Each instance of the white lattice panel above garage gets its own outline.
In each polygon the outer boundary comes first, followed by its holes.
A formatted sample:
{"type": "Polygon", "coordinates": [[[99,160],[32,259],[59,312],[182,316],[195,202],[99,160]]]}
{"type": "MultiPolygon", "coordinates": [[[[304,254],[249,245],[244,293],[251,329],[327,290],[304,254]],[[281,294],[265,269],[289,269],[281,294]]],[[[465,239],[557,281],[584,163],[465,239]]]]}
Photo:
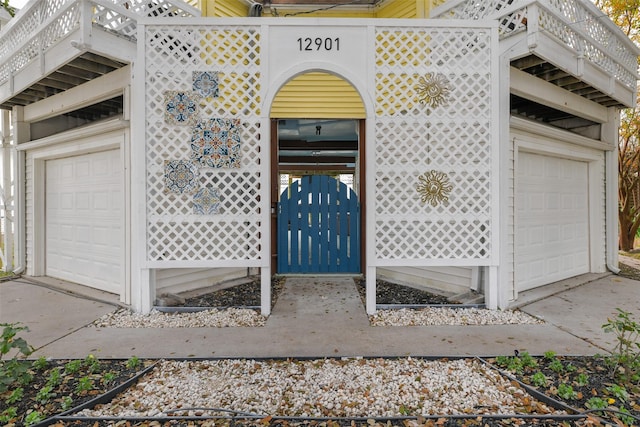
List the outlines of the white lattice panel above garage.
{"type": "Polygon", "coordinates": [[[472,260],[489,259],[491,254],[492,204],[492,147],[495,129],[492,119],[492,110],[497,93],[492,74],[492,50],[491,32],[482,29],[438,28],[423,29],[376,28],[376,53],[375,209],[375,253],[380,265],[392,260],[472,260]]]}

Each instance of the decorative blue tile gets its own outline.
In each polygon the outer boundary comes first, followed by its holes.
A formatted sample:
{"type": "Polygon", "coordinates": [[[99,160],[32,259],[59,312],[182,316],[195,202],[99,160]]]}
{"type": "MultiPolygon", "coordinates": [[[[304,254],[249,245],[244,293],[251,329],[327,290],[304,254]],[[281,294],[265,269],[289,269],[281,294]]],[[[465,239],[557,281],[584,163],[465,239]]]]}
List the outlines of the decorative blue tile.
{"type": "Polygon", "coordinates": [[[204,187],[196,192],[193,197],[193,209],[194,214],[205,215],[213,215],[218,214],[220,210],[221,200],[218,190],[216,188],[208,187],[204,187]]]}
{"type": "Polygon", "coordinates": [[[192,73],[193,85],[193,91],[203,97],[206,98],[218,97],[219,93],[218,72],[203,72],[195,71],[192,73]]]}
{"type": "Polygon", "coordinates": [[[166,123],[176,125],[194,125],[198,118],[198,112],[199,108],[198,103],[198,96],[192,92],[184,91],[164,91],[165,105],[164,117],[166,123]]]}
{"type": "Polygon", "coordinates": [[[180,194],[193,194],[198,190],[199,186],[198,178],[199,172],[197,165],[188,160],[168,160],[164,162],[164,173],[165,191],[180,194]]]}
{"type": "Polygon", "coordinates": [[[193,127],[192,137],[190,145],[192,150],[189,157],[202,167],[223,168],[240,168],[241,147],[240,134],[240,119],[231,119],[211,118],[213,119],[201,120],[193,127]]]}

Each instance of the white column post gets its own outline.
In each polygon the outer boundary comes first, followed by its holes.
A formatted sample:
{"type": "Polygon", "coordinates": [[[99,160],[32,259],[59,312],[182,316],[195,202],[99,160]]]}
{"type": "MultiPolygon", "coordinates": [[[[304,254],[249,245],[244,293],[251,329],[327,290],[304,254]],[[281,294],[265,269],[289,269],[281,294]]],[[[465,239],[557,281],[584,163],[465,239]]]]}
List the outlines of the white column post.
{"type": "Polygon", "coordinates": [[[3,179],[2,186],[3,194],[4,214],[2,227],[3,231],[4,255],[3,269],[5,272],[12,271],[14,266],[13,250],[14,234],[16,230],[14,229],[15,211],[15,189],[13,188],[12,171],[12,161],[10,119],[8,110],[2,110],[0,119],[1,121],[0,126],[2,147],[3,169],[3,179]]]}
{"type": "Polygon", "coordinates": [[[620,271],[618,265],[619,257],[618,250],[619,246],[618,187],[618,137],[620,118],[620,110],[614,107],[608,108],[608,122],[601,125],[601,138],[603,142],[607,142],[613,145],[614,149],[605,152],[605,228],[606,238],[605,245],[606,257],[606,264],[608,269],[616,274],[620,271]]]}
{"type": "Polygon", "coordinates": [[[25,162],[26,156],[24,152],[15,150],[19,143],[30,141],[30,128],[29,123],[24,122],[24,107],[15,106],[12,111],[13,148],[12,153],[14,157],[14,176],[15,190],[13,206],[14,210],[14,225],[15,229],[14,254],[14,273],[19,274],[25,270],[26,266],[26,205],[25,201],[26,191],[25,185],[26,179],[25,162]]]}

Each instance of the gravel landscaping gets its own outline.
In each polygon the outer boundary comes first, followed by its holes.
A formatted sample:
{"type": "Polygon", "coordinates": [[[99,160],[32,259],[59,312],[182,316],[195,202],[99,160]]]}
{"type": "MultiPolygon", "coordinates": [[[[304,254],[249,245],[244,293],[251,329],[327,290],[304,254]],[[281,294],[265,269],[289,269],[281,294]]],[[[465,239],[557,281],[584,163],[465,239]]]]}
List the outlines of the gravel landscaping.
{"type": "MultiPolygon", "coordinates": [[[[154,310],[148,314],[133,313],[125,309],[121,309],[100,318],[91,326],[98,327],[139,328],[213,327],[260,327],[266,325],[267,319],[260,315],[257,309],[240,307],[250,307],[259,305],[260,286],[259,279],[255,279],[248,283],[184,299],[180,304],[173,307],[154,310]],[[182,307],[197,308],[202,311],[179,311],[182,307]],[[178,311],[163,311],[175,309],[178,311]]],[[[462,325],[531,324],[541,324],[545,322],[521,312],[509,310],[501,311],[462,307],[459,302],[443,296],[410,287],[377,280],[376,295],[378,304],[391,305],[430,305],[423,308],[403,308],[378,310],[376,314],[369,317],[372,326],[417,326],[462,325]]],[[[272,302],[274,305],[283,288],[285,279],[275,277],[272,283],[272,302]]],[[[364,301],[364,280],[354,280],[360,295],[364,301]]]]}
{"type": "Polygon", "coordinates": [[[162,361],[135,386],[127,390],[109,403],[90,410],[81,411],[81,415],[97,417],[149,417],[181,414],[190,416],[215,415],[216,411],[189,408],[226,408],[241,412],[265,416],[314,417],[393,417],[407,415],[496,414],[548,414],[556,411],[544,404],[533,399],[517,385],[473,359],[428,361],[422,359],[404,358],[391,360],[379,359],[338,359],[270,361],[242,360],[186,361],[162,361]]]}

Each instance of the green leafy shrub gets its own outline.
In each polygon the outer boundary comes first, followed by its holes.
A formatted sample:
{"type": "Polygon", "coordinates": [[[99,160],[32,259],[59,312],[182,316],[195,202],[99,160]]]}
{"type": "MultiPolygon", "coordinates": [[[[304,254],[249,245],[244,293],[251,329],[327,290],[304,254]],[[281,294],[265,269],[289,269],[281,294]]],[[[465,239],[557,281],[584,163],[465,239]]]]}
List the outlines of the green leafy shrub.
{"type": "Polygon", "coordinates": [[[578,398],[578,393],[574,391],[573,387],[570,385],[563,383],[561,383],[558,387],[557,391],[557,395],[562,398],[566,400],[574,400],[578,398]]]}
{"type": "Polygon", "coordinates": [[[634,319],[630,313],[618,308],[616,317],[607,319],[607,323],[602,325],[603,330],[608,333],[614,333],[616,336],[616,343],[609,357],[609,360],[612,367],[612,375],[625,383],[638,383],[640,376],[640,324],[634,319]]]}
{"type": "Polygon", "coordinates": [[[11,388],[13,384],[18,383],[23,385],[27,384],[32,380],[32,376],[29,371],[30,364],[22,360],[19,360],[19,357],[30,355],[33,351],[32,347],[21,337],[17,337],[18,333],[29,330],[26,326],[22,326],[18,323],[2,323],[0,327],[2,327],[2,333],[0,336],[0,393],[6,392],[11,388]]]}
{"type": "Polygon", "coordinates": [[[547,377],[541,372],[537,372],[531,376],[531,382],[534,386],[539,387],[544,387],[547,385],[548,381],[547,377]]]}

